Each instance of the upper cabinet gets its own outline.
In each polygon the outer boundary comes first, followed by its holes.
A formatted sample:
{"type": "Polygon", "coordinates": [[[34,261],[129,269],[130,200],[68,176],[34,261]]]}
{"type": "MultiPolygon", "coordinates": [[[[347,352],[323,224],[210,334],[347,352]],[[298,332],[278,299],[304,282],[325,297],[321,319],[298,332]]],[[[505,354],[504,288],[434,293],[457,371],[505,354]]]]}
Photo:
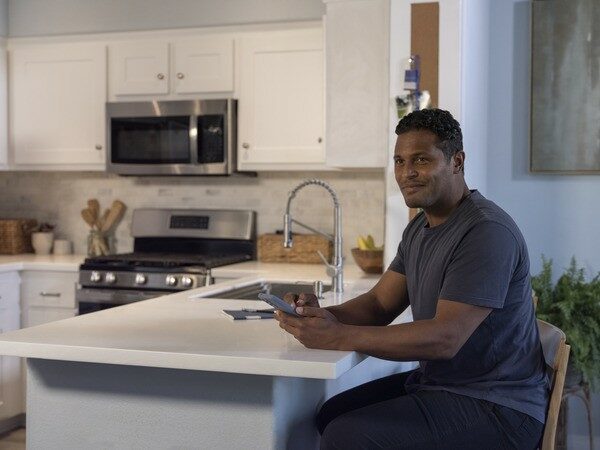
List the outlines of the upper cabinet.
{"type": "MultiPolygon", "coordinates": [[[[237,29],[164,31],[40,39],[8,39],[9,133],[7,168],[22,170],[105,170],[106,126],[106,101],[119,102],[232,97],[238,99],[238,169],[243,170],[336,170],[345,164],[326,165],[325,106],[325,57],[323,25],[319,21],[293,24],[271,25],[259,30],[256,26],[237,29]]],[[[0,168],[3,164],[2,136],[0,132],[0,168]]],[[[0,96],[0,123],[3,110],[0,96]]]]}
{"type": "Polygon", "coordinates": [[[327,55],[326,76],[327,106],[327,166],[345,168],[381,168],[387,165],[389,101],[389,0],[326,0],[326,51],[327,55]]]}
{"type": "Polygon", "coordinates": [[[238,165],[241,170],[266,170],[316,168],[323,168],[325,160],[324,77],[323,28],[314,28],[267,32],[245,35],[240,40],[240,80],[238,115],[238,165]]]}
{"type": "Polygon", "coordinates": [[[58,169],[93,170],[104,170],[105,162],[106,47],[102,44],[62,44],[19,46],[9,51],[9,111],[9,145],[13,163],[17,168],[54,170],[58,169]]]}
{"type": "Polygon", "coordinates": [[[156,40],[148,41],[117,42],[109,45],[109,98],[116,101],[125,96],[166,96],[197,95],[207,93],[222,92],[231,94],[234,90],[234,37],[226,36],[202,36],[177,40],[170,42],[156,40]]]}

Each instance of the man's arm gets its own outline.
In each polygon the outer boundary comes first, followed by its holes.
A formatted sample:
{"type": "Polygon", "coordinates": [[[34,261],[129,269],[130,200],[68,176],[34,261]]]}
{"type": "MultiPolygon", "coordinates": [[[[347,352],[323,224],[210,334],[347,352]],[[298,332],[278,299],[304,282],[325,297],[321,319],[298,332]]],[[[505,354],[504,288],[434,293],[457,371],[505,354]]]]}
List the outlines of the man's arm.
{"type": "Polygon", "coordinates": [[[383,359],[403,361],[451,359],[455,355],[490,312],[491,308],[477,306],[440,299],[437,308],[436,315],[433,319],[389,326],[359,326],[340,323],[330,311],[324,308],[304,307],[297,308],[298,313],[306,317],[298,318],[280,312],[276,313],[280,326],[293,335],[308,348],[356,351],[383,359]]]}
{"type": "Polygon", "coordinates": [[[332,306],[325,308],[335,316],[339,322],[350,325],[388,325],[409,306],[408,294],[406,281],[406,277],[399,273],[388,270],[382,276],[376,285],[369,291],[340,305],[332,306]]]}
{"type": "Polygon", "coordinates": [[[348,350],[353,350],[383,359],[411,361],[416,360],[444,360],[453,358],[476,329],[491,312],[491,308],[480,307],[458,302],[439,299],[437,307],[436,315],[433,319],[417,321],[385,327],[366,327],[346,326],[344,331],[341,349],[348,350]]]}

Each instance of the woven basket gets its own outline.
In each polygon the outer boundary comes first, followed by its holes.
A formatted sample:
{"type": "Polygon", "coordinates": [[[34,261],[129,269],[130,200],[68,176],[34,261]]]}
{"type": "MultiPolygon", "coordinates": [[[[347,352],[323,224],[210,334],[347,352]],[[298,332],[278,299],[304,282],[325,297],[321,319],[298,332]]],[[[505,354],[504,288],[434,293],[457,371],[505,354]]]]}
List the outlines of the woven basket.
{"type": "Polygon", "coordinates": [[[0,219],[0,254],[11,254],[30,253],[34,251],[31,245],[31,234],[38,222],[34,219],[0,219]]]}
{"type": "Polygon", "coordinates": [[[258,237],[258,257],[259,261],[266,262],[298,263],[323,263],[316,251],[321,251],[328,261],[331,261],[333,247],[331,241],[322,236],[313,234],[293,234],[293,244],[292,248],[283,248],[283,234],[265,234],[258,237]]]}

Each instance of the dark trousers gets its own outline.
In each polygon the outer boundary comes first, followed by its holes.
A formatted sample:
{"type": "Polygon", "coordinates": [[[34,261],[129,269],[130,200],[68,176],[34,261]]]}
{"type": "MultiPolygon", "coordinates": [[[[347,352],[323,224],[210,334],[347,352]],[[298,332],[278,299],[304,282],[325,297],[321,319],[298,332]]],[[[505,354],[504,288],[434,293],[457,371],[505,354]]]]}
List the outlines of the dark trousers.
{"type": "Polygon", "coordinates": [[[340,394],[326,401],[317,416],[317,425],[321,436],[321,449],[408,449],[479,450],[512,449],[525,450],[537,448],[543,433],[543,424],[528,415],[494,403],[444,391],[419,391],[408,395],[404,388],[406,379],[411,372],[407,372],[390,376],[361,385],[340,394]]]}

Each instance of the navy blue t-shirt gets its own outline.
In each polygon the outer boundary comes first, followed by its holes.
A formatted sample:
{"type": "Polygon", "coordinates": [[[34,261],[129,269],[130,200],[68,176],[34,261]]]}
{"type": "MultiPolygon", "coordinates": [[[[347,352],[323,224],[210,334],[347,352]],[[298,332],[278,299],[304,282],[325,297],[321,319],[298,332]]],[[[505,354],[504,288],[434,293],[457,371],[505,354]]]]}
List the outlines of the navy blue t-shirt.
{"type": "Polygon", "coordinates": [[[397,255],[388,269],[406,275],[408,294],[414,320],[432,319],[436,313],[438,298],[491,308],[491,312],[473,333],[456,355],[451,360],[420,361],[420,368],[406,382],[407,391],[439,389],[485,400],[521,411],[544,423],[548,399],[548,383],[531,294],[529,258],[525,241],[514,221],[503,210],[476,191],[472,191],[459,205],[445,222],[430,228],[424,213],[417,214],[404,231],[397,255]]]}

